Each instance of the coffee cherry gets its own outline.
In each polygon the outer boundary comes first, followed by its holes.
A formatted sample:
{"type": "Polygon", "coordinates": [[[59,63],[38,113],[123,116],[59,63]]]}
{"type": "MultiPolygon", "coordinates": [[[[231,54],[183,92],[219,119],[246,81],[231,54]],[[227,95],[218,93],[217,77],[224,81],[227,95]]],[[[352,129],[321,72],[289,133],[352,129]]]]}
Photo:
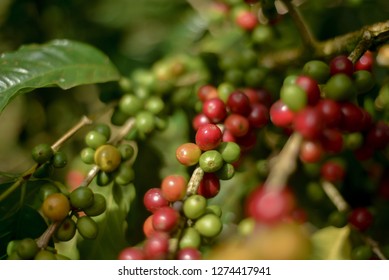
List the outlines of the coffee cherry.
{"type": "Polygon", "coordinates": [[[40,164],[42,164],[50,160],[54,153],[50,145],[46,144],[39,144],[32,149],[32,156],[33,160],[40,164]]]}
{"type": "Polygon", "coordinates": [[[240,91],[234,91],[228,96],[227,103],[227,107],[231,113],[239,114],[240,115],[244,116],[248,116],[250,112],[251,108],[250,107],[250,101],[246,94],[244,92],[240,91]]]}
{"type": "Polygon", "coordinates": [[[190,247],[191,248],[198,248],[201,244],[201,237],[197,230],[192,227],[187,227],[189,228],[185,228],[179,241],[179,248],[181,249],[190,247]]]}
{"type": "Polygon", "coordinates": [[[105,172],[100,170],[97,174],[96,179],[96,184],[101,187],[108,186],[114,179],[114,177],[112,173],[105,172]]]}
{"type": "Polygon", "coordinates": [[[296,78],[295,84],[302,88],[306,93],[307,97],[307,104],[312,106],[317,104],[317,103],[320,99],[320,90],[316,81],[312,78],[308,76],[302,75],[301,75],[296,78]]]}
{"type": "Polygon", "coordinates": [[[278,100],[271,106],[270,111],[270,118],[274,125],[281,127],[287,127],[292,123],[294,119],[295,113],[291,110],[288,107],[282,100],[278,100]]]}
{"type": "Polygon", "coordinates": [[[200,251],[195,248],[192,248],[189,247],[181,249],[177,252],[177,260],[199,260],[201,259],[201,255],[200,251]]]}
{"type": "Polygon", "coordinates": [[[55,193],[48,196],[47,197],[44,201],[42,205],[42,213],[49,219],[53,221],[59,221],[64,219],[68,214],[70,210],[70,205],[69,200],[64,194],[60,193],[55,193]]]}
{"type": "Polygon", "coordinates": [[[35,255],[34,260],[56,260],[55,255],[51,252],[47,250],[41,250],[35,255]]]}
{"type": "Polygon", "coordinates": [[[345,171],[344,166],[339,163],[335,161],[327,161],[322,165],[321,170],[321,175],[323,179],[333,183],[340,182],[342,181],[345,175],[345,171]]]}
{"type": "Polygon", "coordinates": [[[107,140],[106,136],[96,131],[89,131],[85,137],[85,141],[86,145],[92,148],[92,149],[96,149],[106,143],[108,139],[107,140]]]}
{"type": "Polygon", "coordinates": [[[341,103],[341,117],[340,128],[345,131],[350,133],[355,132],[361,131],[364,127],[363,120],[364,122],[365,115],[361,108],[351,102],[345,102],[341,103]]]}
{"type": "MultiPolygon", "coordinates": [[[[232,164],[228,163],[224,163],[222,167],[214,173],[217,177],[218,179],[223,180],[230,180],[235,174],[235,168],[232,164]]],[[[212,174],[211,172],[210,174],[212,174]]]]}
{"type": "Polygon", "coordinates": [[[151,133],[155,128],[156,125],[155,120],[155,115],[148,111],[139,111],[141,112],[137,113],[135,121],[138,131],[142,133],[147,134],[151,133]]]}
{"type": "Polygon", "coordinates": [[[259,187],[250,194],[248,199],[247,206],[247,211],[249,216],[253,217],[256,221],[267,224],[271,224],[276,223],[280,221],[287,216],[293,207],[294,203],[293,198],[289,192],[285,188],[281,191],[277,191],[267,190],[263,187],[259,187]]]}
{"type": "Polygon", "coordinates": [[[158,260],[165,259],[168,253],[169,247],[169,237],[166,233],[162,232],[156,232],[153,234],[147,239],[146,240],[144,244],[144,251],[147,259],[154,260],[158,260]]]}
{"type": "Polygon", "coordinates": [[[68,241],[72,239],[75,235],[76,231],[76,224],[73,220],[72,218],[68,217],[64,219],[58,228],[55,233],[55,238],[60,241],[68,241]]]}
{"type": "Polygon", "coordinates": [[[145,109],[155,115],[156,115],[160,114],[163,110],[165,105],[163,101],[160,97],[156,96],[150,96],[146,101],[145,105],[145,109]]]}
{"type": "Polygon", "coordinates": [[[252,217],[249,217],[245,218],[239,222],[238,227],[237,229],[239,234],[243,236],[248,236],[253,233],[253,232],[255,228],[255,223],[256,225],[255,219],[251,218],[252,217]]]}
{"type": "Polygon", "coordinates": [[[183,207],[183,212],[185,216],[189,219],[196,219],[200,217],[204,214],[206,209],[207,203],[206,199],[203,196],[199,195],[192,195],[187,198],[184,202],[183,207]]]}
{"type": "Polygon", "coordinates": [[[307,105],[308,99],[307,94],[304,90],[304,89],[299,86],[295,84],[291,84],[287,85],[283,85],[280,92],[280,98],[285,105],[291,110],[295,112],[296,112],[302,109],[307,105]]]}
{"type": "Polygon", "coordinates": [[[225,127],[226,130],[230,131],[231,134],[236,137],[241,137],[245,135],[246,135],[249,130],[250,126],[249,122],[247,118],[241,115],[237,114],[231,114],[225,119],[224,123],[225,127]]]}
{"type": "Polygon", "coordinates": [[[94,159],[95,163],[99,166],[100,170],[104,171],[105,172],[111,172],[117,169],[119,166],[121,162],[121,156],[120,152],[115,146],[108,144],[99,147],[96,151],[94,155],[94,159]]]}
{"type": "Polygon", "coordinates": [[[136,247],[128,247],[126,248],[125,248],[121,251],[120,252],[118,256],[118,260],[145,260],[146,258],[144,251],[140,248],[136,247]]]}
{"type": "Polygon", "coordinates": [[[90,147],[84,147],[86,148],[82,149],[80,154],[81,158],[82,161],[87,164],[93,164],[94,162],[94,158],[95,150],[90,147]]]}
{"type": "Polygon", "coordinates": [[[59,193],[59,190],[57,186],[51,183],[46,183],[42,185],[39,190],[39,197],[42,202],[50,195],[55,193],[59,193]]]}
{"type": "Polygon", "coordinates": [[[127,185],[134,180],[135,176],[135,172],[131,165],[125,164],[121,164],[115,178],[115,182],[120,185],[127,185]]]}
{"type": "Polygon", "coordinates": [[[38,253],[39,249],[36,242],[31,238],[26,238],[17,243],[18,244],[16,250],[18,255],[23,259],[30,259],[34,258],[37,253],[38,253]]]}
{"type": "Polygon", "coordinates": [[[368,209],[363,207],[361,207],[353,209],[348,218],[349,223],[353,226],[358,230],[361,231],[366,231],[372,225],[373,221],[373,216],[372,214],[368,209]]]}
{"type": "Polygon", "coordinates": [[[52,163],[55,168],[62,168],[66,166],[68,161],[65,153],[61,151],[59,151],[55,153],[52,158],[52,163]]]}
{"type": "Polygon", "coordinates": [[[341,228],[347,225],[348,221],[347,213],[345,212],[343,212],[335,211],[331,213],[328,219],[329,224],[338,228],[341,228]]]}
{"type": "Polygon", "coordinates": [[[96,238],[98,234],[98,226],[96,222],[91,218],[88,216],[81,216],[83,217],[79,217],[76,224],[77,228],[78,231],[83,238],[88,239],[96,239],[96,238]]]}
{"type": "Polygon", "coordinates": [[[233,142],[225,142],[221,143],[217,150],[218,150],[222,157],[225,162],[229,163],[233,163],[239,160],[241,152],[239,145],[233,142]]]}
{"type": "Polygon", "coordinates": [[[339,55],[331,60],[329,64],[331,77],[332,76],[341,73],[345,74],[350,77],[351,77],[354,71],[354,66],[351,60],[349,60],[347,56],[343,55],[339,55]]]}
{"type": "Polygon", "coordinates": [[[200,101],[205,102],[205,101],[210,99],[217,98],[218,96],[218,92],[216,88],[213,85],[208,84],[200,86],[197,92],[197,97],[198,97],[200,101]]]}
{"type": "Polygon", "coordinates": [[[199,147],[201,150],[205,151],[214,149],[218,147],[222,140],[222,133],[220,129],[217,125],[213,124],[208,124],[201,126],[197,131],[195,137],[196,143],[199,147]]]}
{"type": "Polygon", "coordinates": [[[218,176],[213,173],[205,173],[202,180],[201,181],[197,191],[198,194],[206,198],[210,198],[214,197],[219,193],[220,189],[220,182],[218,176]]]}
{"type": "Polygon", "coordinates": [[[342,134],[339,130],[335,129],[328,128],[323,130],[322,136],[320,140],[321,143],[323,148],[326,152],[333,153],[338,153],[342,151],[343,147],[344,138],[342,134]]]}
{"type": "Polygon", "coordinates": [[[294,124],[294,129],[302,135],[306,139],[311,140],[315,140],[319,138],[322,132],[323,124],[323,118],[320,112],[315,109],[311,107],[307,107],[296,114],[293,124],[294,124]]]}
{"type": "Polygon", "coordinates": [[[156,231],[169,232],[173,231],[177,226],[179,222],[179,213],[172,208],[168,206],[165,206],[160,208],[153,213],[152,222],[153,227],[156,231]]]}
{"type": "Polygon", "coordinates": [[[252,104],[251,107],[251,111],[248,117],[248,120],[251,127],[257,128],[261,128],[268,124],[269,120],[269,111],[267,107],[265,105],[256,103],[258,104],[252,104]]]}
{"type": "Polygon", "coordinates": [[[223,165],[223,159],[220,153],[216,150],[209,150],[205,152],[200,156],[199,160],[199,164],[201,168],[202,169],[206,172],[215,172],[220,169],[223,165]]]}
{"type": "Polygon", "coordinates": [[[362,70],[354,72],[353,77],[355,86],[358,94],[362,94],[367,92],[371,90],[374,87],[375,83],[374,79],[371,72],[365,70],[362,70]]]}
{"type": "Polygon", "coordinates": [[[151,212],[154,212],[158,209],[165,206],[168,206],[169,202],[163,197],[162,190],[159,188],[151,188],[145,193],[144,197],[143,202],[147,210],[151,212]]]}
{"type": "Polygon", "coordinates": [[[221,99],[217,98],[213,98],[205,101],[203,105],[202,111],[205,116],[213,123],[218,123],[224,120],[224,119],[227,115],[226,107],[224,102],[221,99]]]}
{"type": "Polygon", "coordinates": [[[312,163],[320,161],[324,153],[323,148],[320,142],[318,141],[308,141],[306,140],[301,144],[299,156],[302,161],[312,163]]]}
{"type": "Polygon", "coordinates": [[[124,95],[123,95],[119,102],[119,107],[120,111],[124,113],[128,116],[136,116],[137,113],[142,109],[143,105],[143,103],[141,99],[135,95],[131,94],[126,94],[124,95]]]}
{"type": "Polygon", "coordinates": [[[201,126],[206,124],[210,124],[211,122],[207,116],[205,114],[201,113],[195,116],[192,121],[192,126],[195,131],[197,131],[201,126]]]}
{"type": "Polygon", "coordinates": [[[235,20],[235,21],[238,26],[245,30],[251,31],[252,30],[257,26],[258,22],[257,16],[253,13],[251,11],[245,10],[243,10],[239,12],[238,13],[235,20]]]}
{"type": "Polygon", "coordinates": [[[84,213],[89,216],[97,216],[103,213],[106,209],[106,200],[104,196],[98,193],[94,193],[93,196],[93,203],[92,205],[88,207],[83,209],[84,213]]]}
{"type": "Polygon", "coordinates": [[[201,149],[196,144],[192,143],[187,143],[180,145],[176,150],[176,157],[178,161],[182,164],[186,166],[192,166],[197,164],[201,155],[201,149]]]}
{"type": "Polygon", "coordinates": [[[120,153],[121,157],[123,161],[131,159],[134,155],[135,151],[133,146],[128,144],[123,143],[118,146],[118,149],[120,153]]]}
{"type": "Polygon", "coordinates": [[[339,73],[331,77],[327,82],[324,88],[325,96],[327,98],[332,99],[338,101],[343,101],[350,100],[354,97],[356,96],[356,90],[355,86],[353,82],[349,76],[343,73],[339,73]]]}
{"type": "Polygon", "coordinates": [[[369,71],[371,72],[373,67],[374,59],[373,55],[371,51],[366,51],[355,64],[354,67],[356,71],[363,70],[369,71]]]}
{"type": "Polygon", "coordinates": [[[180,175],[170,175],[166,177],[162,181],[161,185],[161,189],[163,197],[170,202],[178,201],[179,200],[183,199],[186,194],[187,185],[187,181],[186,178],[180,175]]]}
{"type": "Polygon", "coordinates": [[[371,247],[368,245],[361,245],[352,249],[351,254],[351,259],[356,260],[368,260],[372,257],[373,253],[371,247]]]}
{"type": "Polygon", "coordinates": [[[85,209],[92,206],[94,201],[94,194],[93,192],[90,188],[86,187],[78,187],[70,193],[70,197],[69,195],[71,205],[76,208],[81,209],[85,209]]]}
{"type": "Polygon", "coordinates": [[[199,233],[202,236],[210,238],[215,237],[220,233],[223,227],[223,225],[219,217],[213,214],[205,214],[196,221],[194,227],[199,233]]]}
{"type": "Polygon", "coordinates": [[[341,121],[341,105],[337,102],[335,100],[329,99],[322,99],[316,104],[315,108],[321,113],[323,117],[323,121],[326,127],[338,127],[341,121]]]}
{"type": "Polygon", "coordinates": [[[306,63],[303,68],[303,73],[311,77],[315,80],[320,84],[322,84],[326,83],[330,76],[330,68],[325,62],[317,60],[313,60],[306,63]]]}

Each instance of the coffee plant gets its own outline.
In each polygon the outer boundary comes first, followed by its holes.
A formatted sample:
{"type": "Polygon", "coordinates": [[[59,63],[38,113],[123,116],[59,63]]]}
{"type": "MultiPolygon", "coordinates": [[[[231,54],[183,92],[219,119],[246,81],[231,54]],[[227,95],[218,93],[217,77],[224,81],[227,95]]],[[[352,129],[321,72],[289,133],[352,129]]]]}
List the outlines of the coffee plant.
{"type": "Polygon", "coordinates": [[[388,2],[384,0],[302,1],[280,0],[228,0],[146,1],[95,1],[8,1],[0,7],[2,16],[0,70],[0,212],[0,259],[110,259],[133,260],[180,259],[386,259],[389,255],[389,39],[388,2]]]}

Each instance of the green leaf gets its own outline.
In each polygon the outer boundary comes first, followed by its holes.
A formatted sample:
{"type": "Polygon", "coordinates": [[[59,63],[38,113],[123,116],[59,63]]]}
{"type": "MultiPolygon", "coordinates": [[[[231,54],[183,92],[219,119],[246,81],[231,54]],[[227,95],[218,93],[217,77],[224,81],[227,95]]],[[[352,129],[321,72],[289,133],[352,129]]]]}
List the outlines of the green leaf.
{"type": "Polygon", "coordinates": [[[350,240],[349,242],[350,229],[348,225],[342,228],[338,228],[330,226],[319,230],[312,235],[313,250],[313,254],[312,258],[318,260],[343,260],[350,259],[351,249],[350,240]]]}
{"type": "Polygon", "coordinates": [[[99,232],[96,240],[85,240],[80,237],[78,245],[80,259],[86,259],[103,260],[116,259],[120,251],[128,245],[125,235],[127,226],[126,217],[130,209],[131,202],[133,201],[134,195],[134,185],[120,186],[114,183],[113,186],[108,186],[104,188],[93,186],[94,192],[99,193],[105,196],[107,203],[107,210],[102,215],[93,218],[98,224],[99,232]]]}
{"type": "Polygon", "coordinates": [[[103,53],[91,46],[83,43],[67,40],[54,40],[42,45],[37,44],[22,46],[18,51],[3,54],[0,58],[0,114],[16,95],[28,92],[37,88],[52,86],[56,85],[63,89],[68,89],[79,85],[105,82],[119,79],[119,74],[117,70],[107,57],[103,53]]]}
{"type": "Polygon", "coordinates": [[[6,248],[8,243],[12,240],[18,240],[29,237],[34,239],[39,237],[47,228],[46,223],[43,218],[39,213],[39,212],[31,207],[25,205],[22,207],[12,215],[2,215],[0,219],[0,259],[6,258],[6,248]]]}

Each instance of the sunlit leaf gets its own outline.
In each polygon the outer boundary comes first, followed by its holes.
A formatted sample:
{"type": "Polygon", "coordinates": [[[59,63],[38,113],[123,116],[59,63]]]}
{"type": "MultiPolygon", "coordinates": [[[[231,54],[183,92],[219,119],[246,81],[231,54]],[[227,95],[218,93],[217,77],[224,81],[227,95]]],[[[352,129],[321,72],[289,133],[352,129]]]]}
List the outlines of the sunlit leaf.
{"type": "Polygon", "coordinates": [[[103,53],[91,46],[83,43],[67,40],[54,40],[45,44],[41,45],[36,44],[23,46],[14,52],[6,53],[0,57],[0,112],[18,95],[32,90],[38,88],[50,86],[58,86],[63,89],[68,89],[79,85],[105,82],[119,79],[119,74],[117,70],[107,57],[103,53]]]}
{"type": "Polygon", "coordinates": [[[319,260],[339,260],[350,259],[351,247],[349,239],[350,229],[348,226],[342,228],[338,228],[330,226],[319,230],[312,235],[313,250],[313,254],[312,258],[319,260]]]}

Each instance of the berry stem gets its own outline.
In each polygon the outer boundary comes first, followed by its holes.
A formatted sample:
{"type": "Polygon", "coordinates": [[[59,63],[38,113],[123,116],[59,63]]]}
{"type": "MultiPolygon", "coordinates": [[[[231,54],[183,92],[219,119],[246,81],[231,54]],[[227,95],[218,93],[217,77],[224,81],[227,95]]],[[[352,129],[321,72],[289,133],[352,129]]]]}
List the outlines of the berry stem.
{"type": "Polygon", "coordinates": [[[197,167],[193,172],[188,184],[187,191],[187,196],[190,196],[197,193],[197,190],[204,175],[204,171],[199,167],[197,167]]]}
{"type": "MultiPolygon", "coordinates": [[[[389,38],[389,20],[386,21],[375,23],[371,25],[364,27],[359,30],[335,37],[328,40],[316,43],[314,50],[311,54],[316,59],[323,59],[340,54],[349,53],[350,50],[357,49],[350,57],[351,61],[356,61],[366,50],[375,48],[385,43],[389,38]],[[363,44],[359,42],[364,41],[363,44]]],[[[278,52],[273,52],[266,54],[260,59],[259,63],[270,68],[282,67],[289,64],[303,59],[303,56],[307,54],[299,48],[284,50],[278,52]]]]}
{"type": "Polygon", "coordinates": [[[293,133],[289,138],[287,142],[281,151],[275,159],[270,169],[270,172],[264,184],[264,186],[270,190],[280,190],[286,186],[289,177],[294,171],[296,167],[296,162],[299,151],[303,138],[299,133],[293,133]]]}
{"type": "Polygon", "coordinates": [[[84,126],[92,124],[93,121],[89,118],[87,116],[83,116],[79,122],[71,128],[60,138],[50,147],[54,150],[52,151],[58,151],[62,145],[84,126]]]}
{"type": "Polygon", "coordinates": [[[327,181],[323,181],[322,183],[322,187],[324,191],[335,206],[340,212],[346,211],[350,208],[348,204],[342,196],[336,187],[331,183],[327,181]]]}
{"type": "Polygon", "coordinates": [[[62,221],[57,221],[57,222],[50,224],[48,228],[46,230],[36,241],[38,247],[42,249],[46,248],[50,240],[50,239],[60,225],[62,221]]]}
{"type": "Polygon", "coordinates": [[[316,45],[316,40],[313,35],[311,31],[308,27],[300,12],[299,11],[292,2],[291,0],[281,0],[281,1],[286,7],[296,26],[300,34],[303,44],[306,49],[307,50],[311,50],[315,49],[316,45]]]}

